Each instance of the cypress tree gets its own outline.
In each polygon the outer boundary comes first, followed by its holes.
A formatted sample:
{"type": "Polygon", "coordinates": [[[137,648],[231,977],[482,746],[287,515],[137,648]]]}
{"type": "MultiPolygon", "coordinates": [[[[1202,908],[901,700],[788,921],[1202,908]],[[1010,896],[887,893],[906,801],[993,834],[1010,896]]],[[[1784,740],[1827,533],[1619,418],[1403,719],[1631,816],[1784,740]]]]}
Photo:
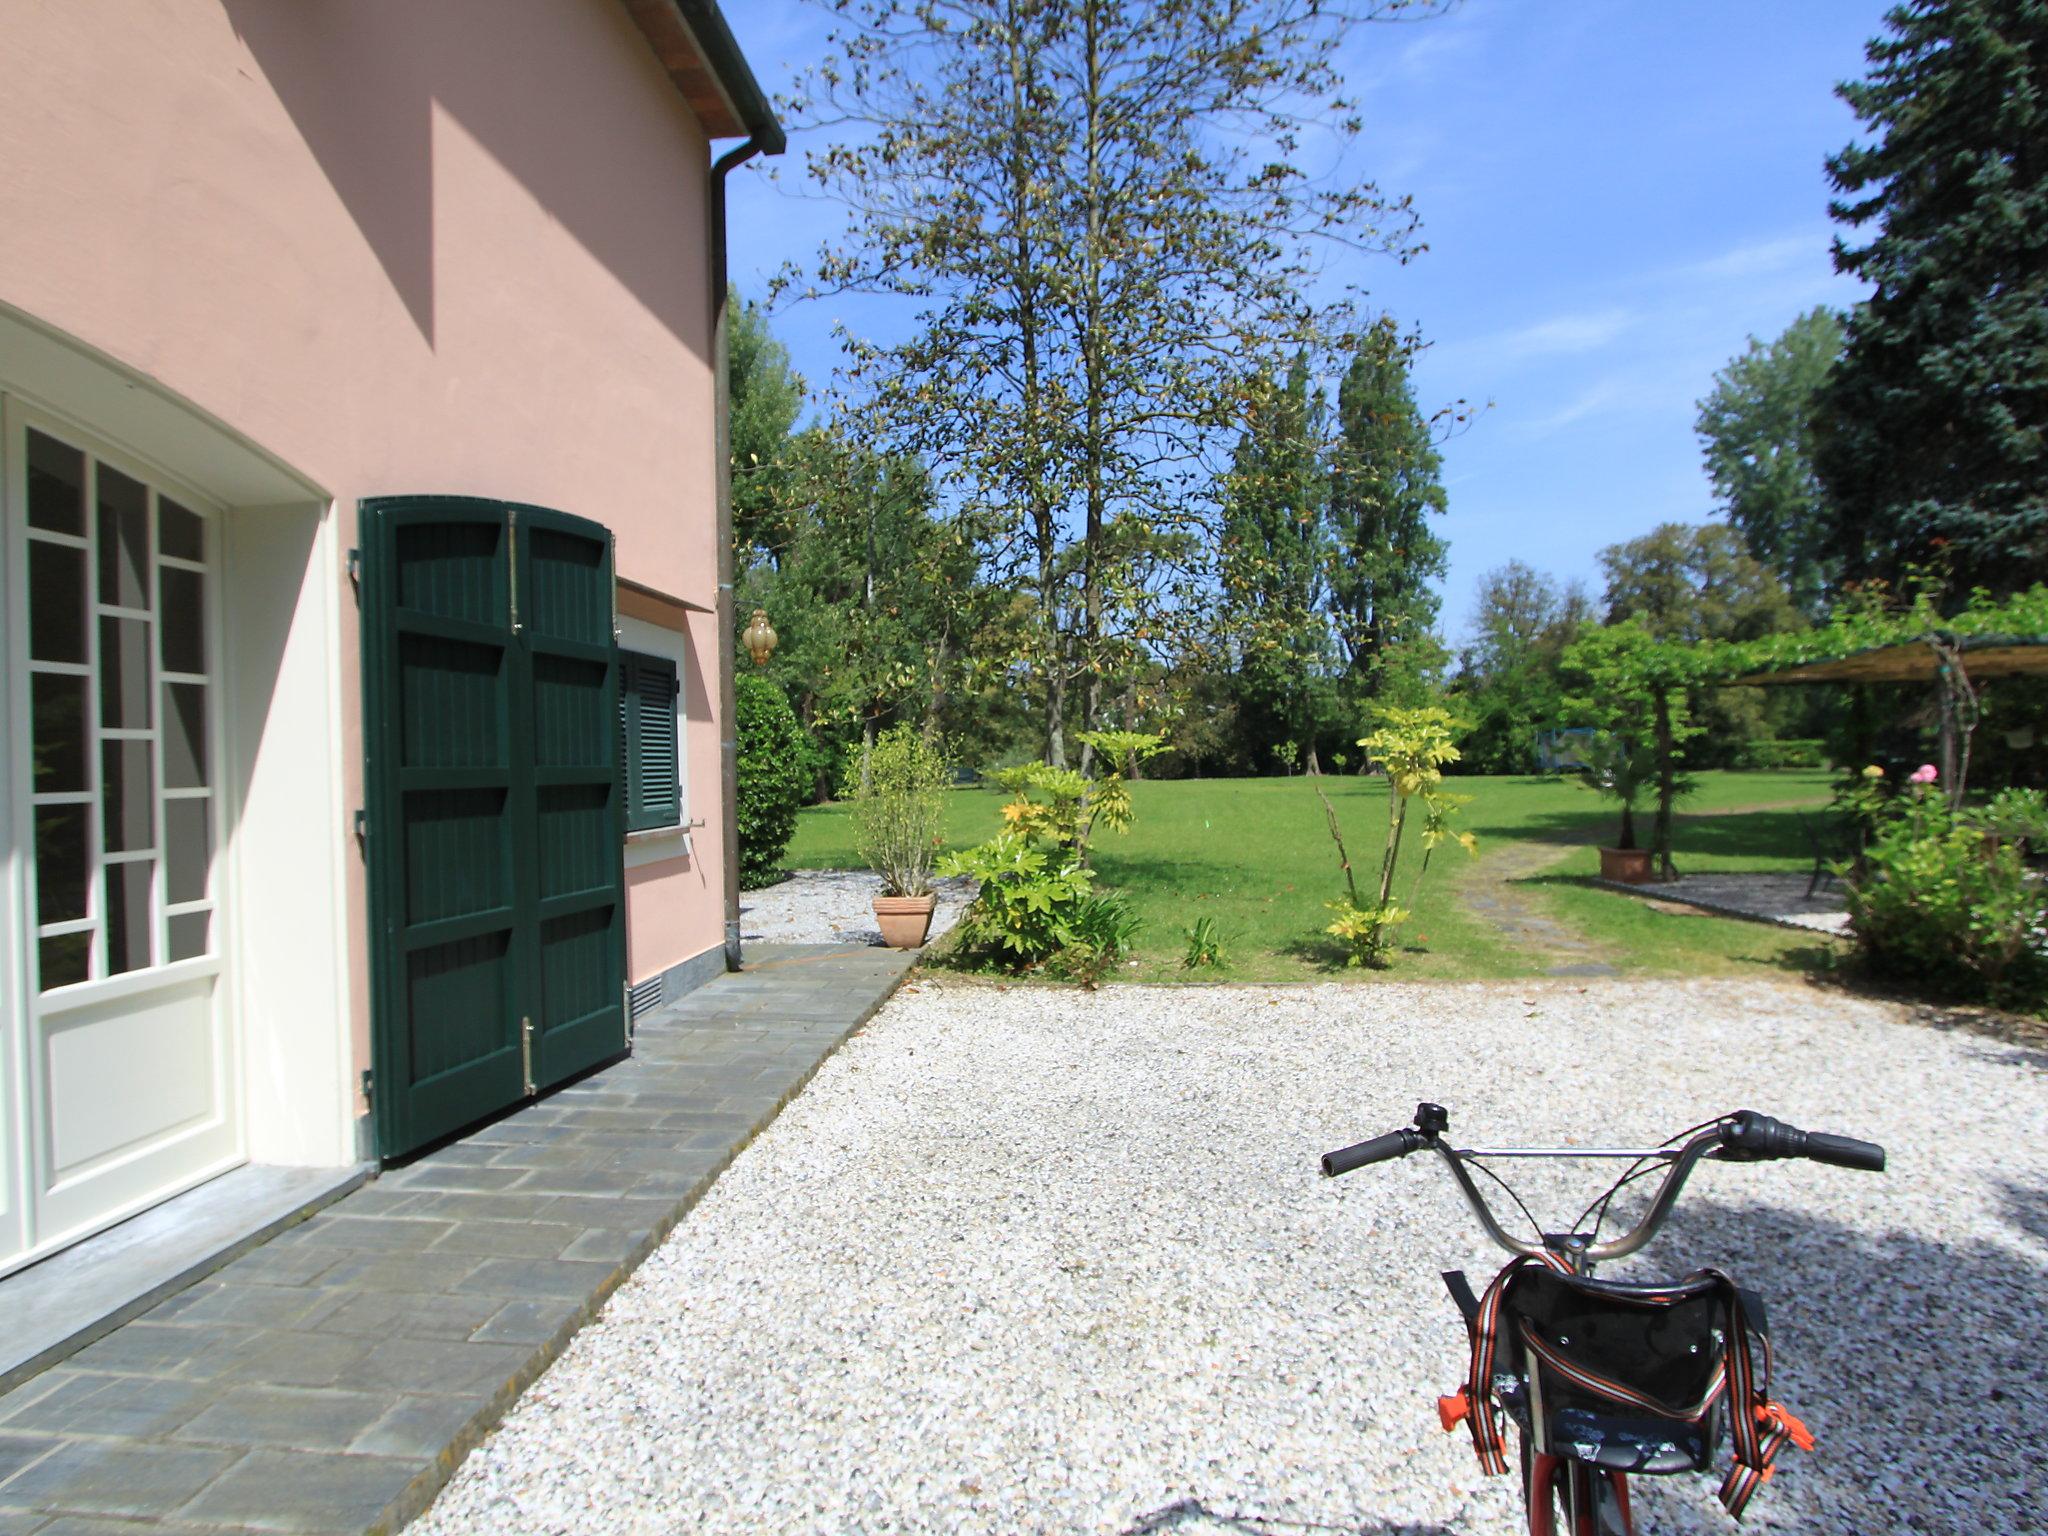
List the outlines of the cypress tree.
{"type": "Polygon", "coordinates": [[[1331,610],[1349,659],[1353,688],[1367,696],[1376,692],[1376,670],[1391,645],[1427,632],[1438,614],[1438,598],[1430,583],[1445,574],[1447,545],[1429,526],[1429,517],[1446,511],[1447,499],[1440,480],[1441,461],[1428,424],[1416,406],[1410,380],[1410,352],[1385,322],[1368,334],[1341,382],[1338,394],[1338,439],[1333,453],[1328,501],[1332,537],[1331,610]]]}

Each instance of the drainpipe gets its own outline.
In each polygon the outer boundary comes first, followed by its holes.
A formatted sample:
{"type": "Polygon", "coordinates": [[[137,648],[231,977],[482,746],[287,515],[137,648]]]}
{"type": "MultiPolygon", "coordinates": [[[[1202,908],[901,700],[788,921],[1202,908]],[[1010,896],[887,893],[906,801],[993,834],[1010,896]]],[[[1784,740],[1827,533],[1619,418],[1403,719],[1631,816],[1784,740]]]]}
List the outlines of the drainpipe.
{"type": "Polygon", "coordinates": [[[730,172],[757,154],[781,155],[787,137],[738,46],[716,0],[672,0],[696,47],[748,138],[712,162],[709,191],[711,308],[714,384],[717,609],[721,772],[724,814],[722,829],[726,963],[730,971],[740,968],[739,850],[736,819],[737,787],[733,523],[730,453],[726,178],[730,172]]]}
{"type": "Polygon", "coordinates": [[[734,607],[734,524],[731,477],[729,354],[727,322],[728,302],[726,180],[731,171],[758,153],[781,153],[783,133],[771,120],[766,129],[755,128],[747,140],[718,158],[711,168],[710,210],[712,243],[711,285],[714,385],[718,658],[721,732],[722,828],[724,891],[724,947],[728,971],[741,967],[739,860],[737,817],[736,629],[734,607]]]}

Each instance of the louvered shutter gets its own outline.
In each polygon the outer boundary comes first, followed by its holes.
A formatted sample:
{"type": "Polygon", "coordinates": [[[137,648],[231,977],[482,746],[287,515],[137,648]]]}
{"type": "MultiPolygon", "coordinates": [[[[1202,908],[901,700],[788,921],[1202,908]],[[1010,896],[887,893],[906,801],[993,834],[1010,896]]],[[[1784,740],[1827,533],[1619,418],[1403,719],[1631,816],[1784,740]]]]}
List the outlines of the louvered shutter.
{"type": "Polygon", "coordinates": [[[677,665],[667,658],[622,651],[620,696],[622,752],[627,791],[627,828],[629,832],[676,826],[681,820],[678,747],[675,704],[679,687],[677,665]]]}

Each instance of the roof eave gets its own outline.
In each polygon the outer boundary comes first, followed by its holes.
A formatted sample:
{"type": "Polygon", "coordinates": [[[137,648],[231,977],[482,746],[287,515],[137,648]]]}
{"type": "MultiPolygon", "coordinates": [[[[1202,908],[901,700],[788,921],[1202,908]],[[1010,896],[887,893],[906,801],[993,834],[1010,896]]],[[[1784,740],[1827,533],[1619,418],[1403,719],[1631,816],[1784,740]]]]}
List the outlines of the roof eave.
{"type": "Polygon", "coordinates": [[[715,0],[623,0],[625,7],[711,139],[745,137],[755,142],[763,153],[780,154],[786,146],[786,136],[715,0]]]}

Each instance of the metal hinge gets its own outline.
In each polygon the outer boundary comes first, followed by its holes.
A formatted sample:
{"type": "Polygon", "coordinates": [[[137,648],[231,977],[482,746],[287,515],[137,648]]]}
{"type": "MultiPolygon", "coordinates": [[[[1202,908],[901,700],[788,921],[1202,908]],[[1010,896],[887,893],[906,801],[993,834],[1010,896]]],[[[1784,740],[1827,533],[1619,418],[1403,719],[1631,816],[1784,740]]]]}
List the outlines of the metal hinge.
{"type": "Polygon", "coordinates": [[[631,982],[622,981],[622,1011],[624,1023],[624,1043],[629,1050],[634,1037],[635,1027],[631,982]]]}
{"type": "Polygon", "coordinates": [[[360,850],[366,853],[369,835],[369,826],[366,809],[357,809],[353,814],[353,825],[354,835],[360,850]]]}
{"type": "Polygon", "coordinates": [[[364,1069],[360,1075],[360,1093],[366,1103],[373,1101],[373,1073],[371,1069],[364,1069]]]}
{"type": "Polygon", "coordinates": [[[530,1017],[522,1017],[521,1028],[522,1069],[525,1095],[532,1096],[536,1091],[532,1055],[533,1027],[530,1017]]]}
{"type": "Polygon", "coordinates": [[[352,587],[360,599],[362,554],[360,548],[351,548],[346,554],[346,573],[352,587]]]}

